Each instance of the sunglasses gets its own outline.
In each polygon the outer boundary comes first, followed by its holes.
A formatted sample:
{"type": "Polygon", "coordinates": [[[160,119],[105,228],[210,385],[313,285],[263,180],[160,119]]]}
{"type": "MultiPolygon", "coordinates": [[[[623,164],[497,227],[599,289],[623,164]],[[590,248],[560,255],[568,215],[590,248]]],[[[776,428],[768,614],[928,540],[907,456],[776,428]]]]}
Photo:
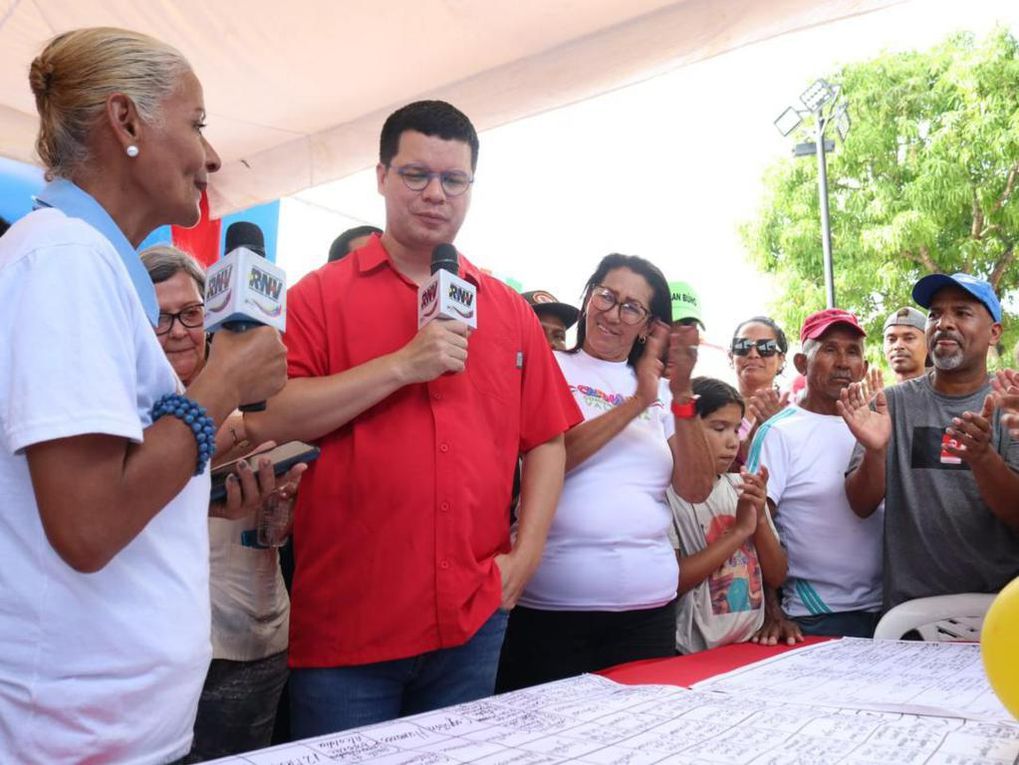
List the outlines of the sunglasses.
{"type": "Polygon", "coordinates": [[[733,355],[740,356],[745,356],[749,354],[751,349],[755,348],[760,356],[764,358],[773,356],[781,352],[775,340],[771,339],[754,340],[747,338],[739,338],[732,341],[731,351],[733,355]]]}

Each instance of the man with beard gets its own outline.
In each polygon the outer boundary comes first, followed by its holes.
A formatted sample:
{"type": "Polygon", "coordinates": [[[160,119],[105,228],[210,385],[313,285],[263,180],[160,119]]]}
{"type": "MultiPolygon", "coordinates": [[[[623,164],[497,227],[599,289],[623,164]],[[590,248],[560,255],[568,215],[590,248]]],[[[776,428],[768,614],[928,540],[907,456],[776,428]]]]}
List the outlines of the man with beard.
{"type": "Polygon", "coordinates": [[[884,355],[895,376],[897,384],[924,375],[927,353],[925,335],[926,318],[923,313],[912,307],[902,307],[890,315],[885,322],[883,330],[884,355]]]}
{"type": "Polygon", "coordinates": [[[836,408],[846,387],[863,379],[868,366],[864,356],[864,332],[852,312],[829,308],[806,318],[800,333],[802,351],[794,356],[795,368],[808,379],[804,397],[796,404],[790,405],[760,426],[749,451],[747,469],[755,473],[763,464],[769,471],[767,494],[776,525],[788,555],[788,577],[782,591],[781,610],[769,590],[763,633],[796,635],[795,628],[785,622],[787,614],[806,635],[872,637],[881,603],[881,515],[862,521],[854,515],[847,502],[843,486],[845,470],[856,442],[836,408]]]}
{"type": "Polygon", "coordinates": [[[858,442],[846,480],[846,492],[852,509],[865,519],[885,500],[884,603],[886,609],[913,598],[964,592],[994,593],[1019,574],[1019,444],[1001,423],[987,370],[987,354],[1002,334],[1000,303],[990,284],[965,273],[928,275],[913,287],[913,300],[929,310],[926,326],[927,347],[934,366],[927,374],[877,393],[871,405],[865,386],[854,385],[843,394],[839,409],[858,442]]]}

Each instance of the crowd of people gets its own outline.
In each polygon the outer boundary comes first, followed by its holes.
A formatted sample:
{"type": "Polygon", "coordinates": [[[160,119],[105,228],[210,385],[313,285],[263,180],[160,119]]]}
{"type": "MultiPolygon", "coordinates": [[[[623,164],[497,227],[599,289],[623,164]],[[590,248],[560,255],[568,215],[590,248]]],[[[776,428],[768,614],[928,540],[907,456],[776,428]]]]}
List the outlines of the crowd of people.
{"type": "Polygon", "coordinates": [[[461,256],[458,273],[477,290],[477,329],[446,319],[418,325],[417,296],[437,244],[454,243],[469,207],[480,142],[468,117],[445,101],[418,101],[394,111],[382,125],[376,183],[385,203],[385,226],[344,232],[322,265],[289,289],[287,330],[204,333],[204,273],[187,254],[169,247],[135,251],[148,232],[163,224],[192,225],[218,156],[202,135],[206,112],[200,83],[180,52],[142,34],[100,27],[56,36],[31,65],[30,81],[40,116],[38,151],[51,179],[33,211],[0,237],[0,425],[0,546],[8,561],[0,575],[0,759],[6,762],[193,762],[268,745],[280,703],[289,710],[289,738],[308,737],[403,716],[630,661],[691,653],[735,642],[796,642],[805,634],[871,636],[881,613],[908,599],[959,592],[995,592],[1019,574],[1019,373],[988,373],[987,353],[1001,338],[1002,306],[988,283],[965,273],[926,275],[884,325],[883,349],[897,384],[868,369],[865,332],[854,313],[830,308],[805,318],[796,352],[775,320],[755,315],[737,324],[728,349],[736,385],[696,374],[702,310],[695,290],[641,257],[611,253],[595,264],[576,308],[541,290],[520,295],[461,256]],[[268,503],[295,502],[291,560],[258,543],[255,518],[268,503]],[[315,443],[321,456],[278,477],[261,453],[265,446],[294,440],[315,443]],[[248,455],[226,482],[226,500],[210,503],[209,465],[248,455]],[[806,382],[801,392],[778,389],[788,359],[806,382]],[[239,412],[240,405],[263,399],[265,410],[239,412]]]}

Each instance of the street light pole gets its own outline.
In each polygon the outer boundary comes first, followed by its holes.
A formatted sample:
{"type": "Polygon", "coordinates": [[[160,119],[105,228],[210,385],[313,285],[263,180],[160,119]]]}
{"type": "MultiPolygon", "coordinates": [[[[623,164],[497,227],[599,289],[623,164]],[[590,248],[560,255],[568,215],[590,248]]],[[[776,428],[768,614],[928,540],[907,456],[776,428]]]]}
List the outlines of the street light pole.
{"type": "Polygon", "coordinates": [[[834,139],[830,142],[825,139],[826,128],[833,123],[840,139],[844,142],[849,129],[850,123],[846,101],[840,99],[841,88],[837,85],[833,86],[824,80],[817,80],[799,97],[805,109],[790,106],[773,122],[783,136],[790,136],[801,124],[804,117],[813,115],[815,121],[814,142],[797,144],[794,149],[794,156],[804,156],[814,152],[818,163],[818,190],[820,207],[823,260],[823,269],[827,308],[836,307],[826,161],[826,152],[835,149],[834,139]]]}
{"type": "Polygon", "coordinates": [[[818,185],[821,219],[823,258],[823,266],[827,308],[835,308],[836,300],[833,275],[833,267],[826,162],[826,151],[824,134],[827,123],[822,110],[818,109],[816,113],[816,153],[818,165],[818,185]]]}

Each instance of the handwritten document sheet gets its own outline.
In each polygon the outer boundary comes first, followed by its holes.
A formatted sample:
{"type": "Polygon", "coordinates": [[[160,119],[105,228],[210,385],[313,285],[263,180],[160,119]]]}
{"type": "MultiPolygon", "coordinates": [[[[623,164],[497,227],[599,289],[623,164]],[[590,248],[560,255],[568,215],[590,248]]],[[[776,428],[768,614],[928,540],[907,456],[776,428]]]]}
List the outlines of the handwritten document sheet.
{"type": "Polygon", "coordinates": [[[592,765],[679,763],[770,765],[844,763],[894,765],[1012,765],[1019,757],[1019,724],[979,721],[953,717],[920,716],[896,712],[819,707],[746,697],[738,693],[692,690],[669,686],[624,686],[600,677],[587,675],[410,717],[216,761],[236,765],[306,765],[335,762],[358,763],[457,765],[464,762],[486,765],[536,765],[540,763],[588,763],[592,765]]]}
{"type": "Polygon", "coordinates": [[[696,684],[695,689],[731,693],[745,699],[781,699],[797,703],[957,717],[988,722],[1014,722],[1013,718],[997,699],[989,685],[983,669],[978,644],[966,643],[872,640],[853,638],[843,638],[779,655],[696,684]]]}

